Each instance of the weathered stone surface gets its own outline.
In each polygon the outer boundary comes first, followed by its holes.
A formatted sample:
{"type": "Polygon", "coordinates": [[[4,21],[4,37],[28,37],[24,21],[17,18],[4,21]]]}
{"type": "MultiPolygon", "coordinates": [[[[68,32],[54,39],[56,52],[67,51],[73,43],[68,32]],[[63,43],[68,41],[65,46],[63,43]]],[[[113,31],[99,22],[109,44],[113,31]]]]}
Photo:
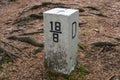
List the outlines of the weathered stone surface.
{"type": "Polygon", "coordinates": [[[71,71],[75,69],[74,68],[76,64],[77,51],[78,37],[78,33],[79,11],[74,9],[57,8],[54,9],[50,10],[49,10],[45,12],[44,13],[44,31],[45,47],[45,64],[46,68],[57,71],[64,74],[70,74],[71,71]]]}

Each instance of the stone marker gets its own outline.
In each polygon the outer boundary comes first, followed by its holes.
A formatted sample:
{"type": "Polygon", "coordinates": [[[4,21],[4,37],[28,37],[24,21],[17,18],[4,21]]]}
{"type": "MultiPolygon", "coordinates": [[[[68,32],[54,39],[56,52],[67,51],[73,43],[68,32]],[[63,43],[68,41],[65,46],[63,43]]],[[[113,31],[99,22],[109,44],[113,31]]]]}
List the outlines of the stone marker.
{"type": "Polygon", "coordinates": [[[76,67],[77,60],[76,62],[77,56],[77,51],[78,37],[78,33],[79,11],[75,9],[56,8],[49,10],[45,12],[44,13],[44,31],[45,47],[45,67],[51,70],[59,72],[65,74],[70,74],[71,71],[74,70],[75,65],[76,67]]]}

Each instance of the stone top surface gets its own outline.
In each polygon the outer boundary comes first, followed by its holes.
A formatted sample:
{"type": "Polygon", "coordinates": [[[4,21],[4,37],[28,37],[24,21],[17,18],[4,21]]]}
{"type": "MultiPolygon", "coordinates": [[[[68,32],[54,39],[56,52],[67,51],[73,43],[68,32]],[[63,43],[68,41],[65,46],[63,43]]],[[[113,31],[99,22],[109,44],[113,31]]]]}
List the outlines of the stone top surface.
{"type": "Polygon", "coordinates": [[[61,8],[56,8],[43,12],[49,14],[50,14],[63,15],[68,16],[78,11],[77,9],[73,9],[61,8]]]}

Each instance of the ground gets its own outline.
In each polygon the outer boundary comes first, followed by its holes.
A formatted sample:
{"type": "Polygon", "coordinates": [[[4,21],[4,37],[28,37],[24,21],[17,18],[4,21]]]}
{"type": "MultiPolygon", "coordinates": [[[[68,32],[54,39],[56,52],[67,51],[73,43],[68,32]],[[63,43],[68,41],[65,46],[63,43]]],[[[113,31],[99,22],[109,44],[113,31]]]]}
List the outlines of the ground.
{"type": "MultiPolygon", "coordinates": [[[[20,49],[20,51],[19,51],[13,47],[3,44],[5,43],[0,43],[0,47],[2,47],[7,50],[13,52],[15,52],[19,57],[14,59],[14,60],[9,62],[5,60],[3,61],[1,54],[0,57],[0,80],[120,80],[119,76],[120,76],[120,44],[119,46],[120,40],[120,0],[73,0],[75,1],[69,0],[0,0],[0,40],[8,43],[20,49]],[[77,58],[78,63],[76,69],[72,72],[70,76],[66,76],[60,75],[56,77],[55,74],[53,74],[47,71],[46,70],[44,66],[44,51],[43,47],[38,46],[17,40],[12,40],[8,38],[11,36],[17,36],[23,33],[34,32],[38,31],[38,32],[44,28],[43,23],[42,12],[56,7],[60,7],[73,8],[79,9],[80,14],[79,21],[79,34],[78,39],[79,37],[78,54],[78,60],[77,58]],[[113,46],[105,44],[99,47],[94,45],[95,42],[104,42],[117,43],[118,45],[113,46]],[[113,79],[111,78],[116,78],[117,76],[119,79],[113,79]],[[38,50],[38,54],[34,52],[38,50]],[[37,7],[35,6],[38,5],[37,7]]],[[[44,44],[44,37],[43,33],[35,33],[37,34],[28,35],[26,36],[33,38],[37,41],[42,44],[44,44]]]]}

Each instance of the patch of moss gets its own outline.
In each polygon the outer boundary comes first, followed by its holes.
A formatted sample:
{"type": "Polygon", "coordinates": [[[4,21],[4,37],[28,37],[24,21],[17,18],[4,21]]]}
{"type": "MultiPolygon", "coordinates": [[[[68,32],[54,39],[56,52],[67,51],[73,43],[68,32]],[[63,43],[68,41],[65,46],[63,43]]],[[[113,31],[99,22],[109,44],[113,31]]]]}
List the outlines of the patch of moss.
{"type": "Polygon", "coordinates": [[[42,51],[42,48],[39,47],[39,48],[34,49],[32,52],[33,55],[35,55],[42,51]]]}
{"type": "Polygon", "coordinates": [[[3,68],[1,66],[0,68],[0,73],[2,73],[3,72],[3,68]]]}
{"type": "Polygon", "coordinates": [[[74,71],[74,72],[70,74],[72,75],[65,75],[64,78],[66,80],[83,80],[84,76],[90,73],[89,72],[83,65],[80,65],[80,67],[77,67],[74,71]]]}
{"type": "Polygon", "coordinates": [[[80,67],[76,67],[76,69],[69,75],[65,75],[61,74],[63,75],[49,71],[46,71],[45,75],[50,79],[48,80],[61,80],[59,79],[64,80],[83,80],[84,76],[90,73],[89,72],[83,65],[78,66],[80,67]]]}
{"type": "Polygon", "coordinates": [[[64,75],[64,80],[80,80],[77,76],[77,79],[75,76],[69,75],[64,75]]]}
{"type": "Polygon", "coordinates": [[[77,67],[77,72],[79,75],[79,77],[82,77],[90,73],[89,72],[83,65],[79,65],[81,66],[78,68],[77,67]]]}
{"type": "Polygon", "coordinates": [[[46,76],[49,77],[50,80],[56,80],[59,76],[59,75],[53,72],[47,70],[45,73],[46,76]]]}
{"type": "Polygon", "coordinates": [[[10,62],[11,61],[10,57],[6,56],[3,56],[1,60],[0,59],[0,64],[6,64],[10,62]]]}

